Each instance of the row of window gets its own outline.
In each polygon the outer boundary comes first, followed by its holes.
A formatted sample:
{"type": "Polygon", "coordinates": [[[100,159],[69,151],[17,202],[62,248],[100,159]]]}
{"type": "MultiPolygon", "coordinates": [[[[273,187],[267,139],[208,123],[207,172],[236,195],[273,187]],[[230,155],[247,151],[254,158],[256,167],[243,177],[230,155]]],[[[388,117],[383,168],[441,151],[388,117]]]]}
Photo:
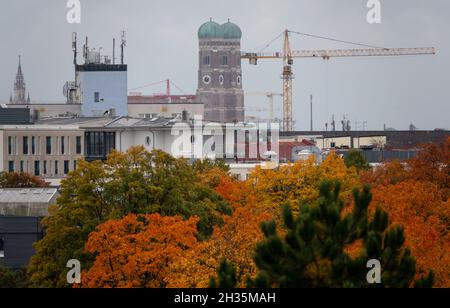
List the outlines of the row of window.
{"type": "MultiPolygon", "coordinates": [[[[42,162],[37,159],[34,163],[34,176],[46,176],[51,174],[51,167],[53,167],[53,175],[57,176],[58,175],[67,175],[70,171],[70,160],[63,160],[63,174],[60,174],[60,161],[56,160],[52,162],[46,160],[42,162]],[[42,171],[41,169],[42,166],[42,171]]],[[[24,165],[29,162],[21,161],[19,163],[19,167],[16,171],[15,161],[8,161],[8,170],[10,173],[18,171],[22,173],[28,171],[28,165],[24,165]]],[[[72,161],[73,170],[77,169],[77,161],[72,161]]]]}
{"type": "MultiPolygon", "coordinates": [[[[29,136],[22,136],[22,155],[36,155],[39,151],[38,147],[40,144],[41,137],[31,136],[31,154],[30,151],[29,144],[30,139],[29,136]]],[[[17,152],[17,147],[18,143],[17,137],[8,136],[8,154],[12,155],[17,152]]],[[[65,135],[60,137],[55,137],[58,139],[57,143],[59,148],[59,154],[63,155],[66,154],[66,139],[65,135]]],[[[52,152],[53,137],[47,136],[45,139],[45,153],[51,156],[52,152]]],[[[76,155],[82,155],[82,140],[81,136],[76,136],[76,155]]],[[[67,141],[69,141],[69,137],[67,137],[67,141]]]]}
{"type": "MultiPolygon", "coordinates": [[[[221,56],[220,59],[220,65],[225,66],[229,65],[228,56],[221,56]]],[[[211,56],[207,55],[203,57],[203,65],[211,65],[211,56]]]]}

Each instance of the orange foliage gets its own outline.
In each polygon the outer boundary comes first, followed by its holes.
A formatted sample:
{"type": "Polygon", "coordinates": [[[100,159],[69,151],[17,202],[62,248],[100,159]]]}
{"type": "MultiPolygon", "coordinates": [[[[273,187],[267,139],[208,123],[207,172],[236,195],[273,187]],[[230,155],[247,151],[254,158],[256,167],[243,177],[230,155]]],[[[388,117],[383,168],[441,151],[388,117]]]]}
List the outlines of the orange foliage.
{"type": "Polygon", "coordinates": [[[406,181],[394,185],[378,186],[373,190],[373,195],[374,199],[372,211],[377,204],[388,212],[392,223],[402,225],[405,229],[406,241],[406,245],[411,247],[413,255],[416,257],[417,267],[417,276],[424,275],[432,268],[436,276],[436,287],[450,287],[450,235],[448,227],[448,223],[450,203],[441,199],[436,186],[426,182],[410,181],[406,181]]]}
{"type": "Polygon", "coordinates": [[[237,271],[238,287],[246,287],[247,278],[254,278],[256,274],[257,269],[253,259],[254,250],[257,243],[263,239],[263,235],[259,225],[271,217],[263,212],[259,214],[255,212],[249,207],[237,207],[231,217],[225,217],[225,225],[221,228],[216,227],[212,236],[209,240],[196,246],[175,262],[171,264],[171,274],[166,278],[167,286],[177,288],[204,288],[209,286],[209,278],[216,276],[216,271],[222,259],[226,259],[235,265],[237,271]]]}
{"type": "Polygon", "coordinates": [[[111,220],[101,225],[90,235],[85,248],[88,253],[96,254],[96,258],[92,268],[82,274],[82,287],[95,288],[127,288],[138,287],[157,288],[166,286],[165,278],[170,275],[169,268],[171,263],[182,255],[189,249],[198,244],[196,237],[198,218],[192,218],[186,221],[179,217],[163,217],[158,214],[137,216],[132,214],[118,221],[111,220]]]}

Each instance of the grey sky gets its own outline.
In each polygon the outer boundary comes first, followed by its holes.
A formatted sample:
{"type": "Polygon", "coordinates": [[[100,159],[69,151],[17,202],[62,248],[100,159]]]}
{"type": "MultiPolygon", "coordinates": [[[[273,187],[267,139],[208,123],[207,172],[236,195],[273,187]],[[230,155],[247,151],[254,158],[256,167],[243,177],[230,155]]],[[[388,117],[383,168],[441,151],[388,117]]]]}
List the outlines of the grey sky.
{"type": "MultiPolygon", "coordinates": [[[[197,28],[211,17],[220,24],[229,18],[241,27],[243,32],[243,50],[256,52],[285,29],[321,35],[386,47],[414,47],[435,46],[439,53],[435,56],[387,58],[321,60],[297,60],[294,66],[296,77],[294,84],[294,118],[297,129],[309,129],[309,94],[315,95],[315,129],[322,129],[333,113],[339,121],[345,113],[353,121],[367,121],[369,129],[382,129],[384,123],[398,129],[407,129],[411,122],[421,129],[449,128],[450,104],[449,100],[450,44],[449,36],[450,22],[450,0],[382,0],[382,24],[372,26],[366,22],[367,0],[222,0],[82,0],[82,22],[79,26],[66,23],[66,0],[16,0],[2,2],[0,9],[0,36],[1,42],[0,73],[0,101],[8,101],[17,68],[17,55],[21,54],[26,83],[33,100],[63,100],[62,87],[65,81],[73,79],[71,32],[78,32],[80,48],[84,35],[89,36],[92,47],[103,47],[104,54],[112,54],[112,37],[118,38],[122,29],[127,31],[126,61],[129,66],[129,89],[168,78],[172,79],[187,94],[196,92],[198,49],[197,28]]],[[[268,60],[255,67],[243,63],[245,91],[282,91],[280,76],[281,61],[268,60]]],[[[326,41],[292,36],[293,49],[311,49],[353,47],[326,41]]],[[[245,102],[250,109],[267,108],[267,98],[248,96],[245,102]]],[[[267,51],[281,51],[282,43],[279,39],[267,51]]],[[[164,92],[164,86],[148,88],[147,93],[164,92]]],[[[277,115],[281,116],[281,100],[277,99],[277,115]]]]}

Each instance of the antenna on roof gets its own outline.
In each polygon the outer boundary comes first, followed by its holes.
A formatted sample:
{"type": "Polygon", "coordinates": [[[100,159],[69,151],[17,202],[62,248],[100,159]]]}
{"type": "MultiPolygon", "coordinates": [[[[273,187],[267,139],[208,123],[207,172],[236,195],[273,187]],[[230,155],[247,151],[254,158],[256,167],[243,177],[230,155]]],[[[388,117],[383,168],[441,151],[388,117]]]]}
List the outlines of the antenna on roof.
{"type": "Polygon", "coordinates": [[[74,53],[74,65],[77,65],[77,34],[78,33],[74,32],[72,34],[72,49],[74,53]]]}
{"type": "Polygon", "coordinates": [[[121,63],[123,66],[124,62],[124,47],[126,47],[126,33],[127,32],[123,31],[121,33],[121,63]]]}
{"type": "Polygon", "coordinates": [[[115,63],[115,38],[113,38],[113,60],[112,58],[113,62],[113,66],[115,63]]]}

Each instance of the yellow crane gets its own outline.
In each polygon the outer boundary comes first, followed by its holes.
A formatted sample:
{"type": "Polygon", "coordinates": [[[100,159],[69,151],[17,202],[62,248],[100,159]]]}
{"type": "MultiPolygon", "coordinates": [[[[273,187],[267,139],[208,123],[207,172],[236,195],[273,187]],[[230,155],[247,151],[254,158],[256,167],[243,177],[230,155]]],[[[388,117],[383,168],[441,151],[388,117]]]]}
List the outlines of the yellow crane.
{"type": "Polygon", "coordinates": [[[279,37],[284,36],[283,52],[262,52],[256,53],[242,52],[241,59],[248,59],[251,65],[257,65],[259,59],[283,59],[283,70],[282,74],[283,86],[283,131],[293,131],[294,127],[292,107],[293,95],[293,82],[294,76],[292,67],[294,63],[294,58],[317,58],[327,60],[332,58],[349,57],[395,56],[416,55],[432,55],[436,54],[435,48],[431,47],[415,48],[384,48],[360,44],[339,40],[322,37],[293,31],[285,30],[279,37]],[[296,51],[291,50],[290,37],[291,33],[319,38],[368,47],[371,48],[357,49],[316,50],[300,50],[296,51]]]}

